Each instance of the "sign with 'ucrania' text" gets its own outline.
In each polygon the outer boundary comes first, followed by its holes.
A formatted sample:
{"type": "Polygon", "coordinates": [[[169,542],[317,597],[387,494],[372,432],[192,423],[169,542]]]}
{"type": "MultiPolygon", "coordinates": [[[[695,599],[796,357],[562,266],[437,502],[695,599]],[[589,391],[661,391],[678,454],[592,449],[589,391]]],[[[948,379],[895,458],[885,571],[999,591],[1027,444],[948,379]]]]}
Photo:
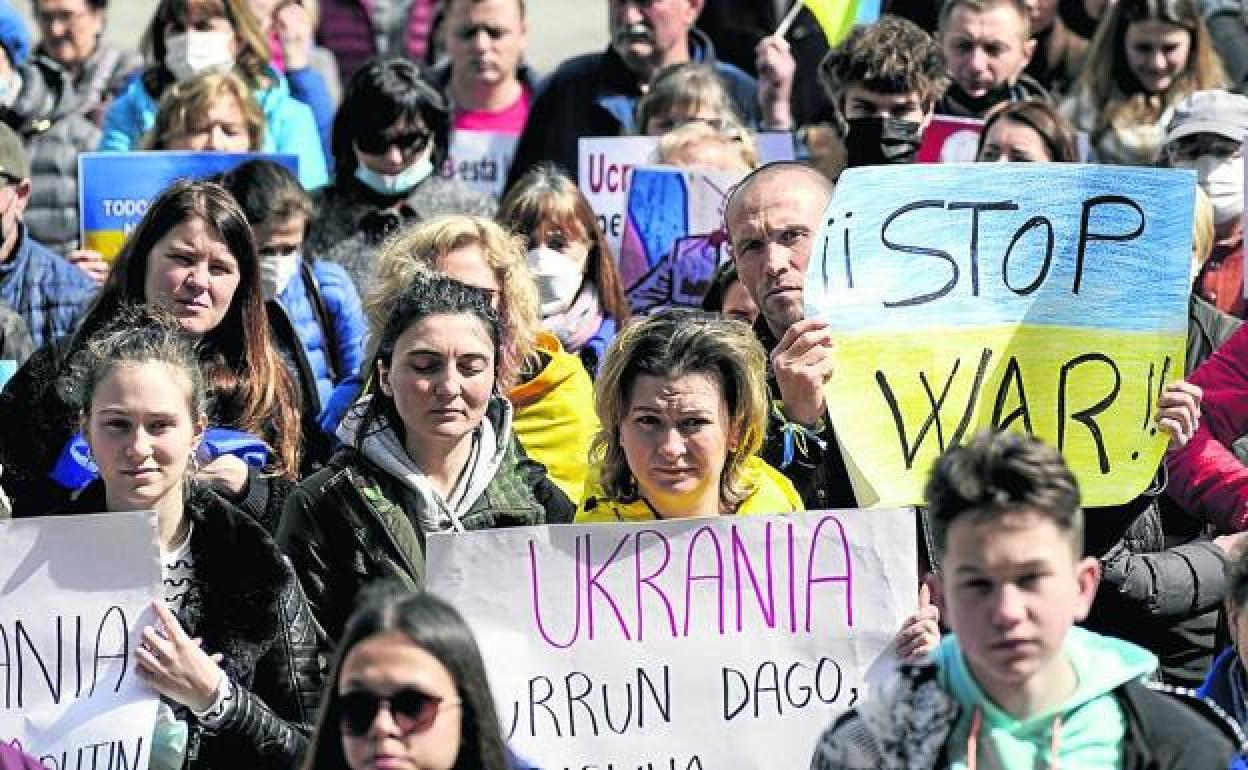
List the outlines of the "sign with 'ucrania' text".
{"type": "Polygon", "coordinates": [[[1183,376],[1190,280],[1194,175],[1190,171],[1066,164],[955,164],[851,169],[842,176],[813,248],[804,291],[807,316],[827,321],[836,339],[834,372],[826,388],[827,402],[845,457],[862,483],[857,499],[892,505],[919,503],[931,463],[945,449],[986,428],[1028,431],[1059,447],[1078,478],[1086,505],[1123,504],[1143,491],[1155,473],[1168,441],[1155,424],[1157,398],[1164,385],[1183,376]]]}
{"type": "Polygon", "coordinates": [[[145,770],[148,766],[158,698],[136,675],[133,654],[143,628],[156,622],[148,604],[162,593],[154,513],[115,513],[0,521],[0,740],[20,748],[53,770],[145,770]]]}
{"type": "Polygon", "coordinates": [[[622,524],[570,525],[494,530],[429,537],[428,587],[454,604],[473,627],[482,650],[505,735],[514,750],[547,770],[632,768],[692,770],[807,767],[819,732],[837,715],[867,696],[868,678],[889,670],[888,644],[904,618],[916,610],[917,588],[914,513],[910,510],[812,512],[782,516],[723,517],[622,524]]]}

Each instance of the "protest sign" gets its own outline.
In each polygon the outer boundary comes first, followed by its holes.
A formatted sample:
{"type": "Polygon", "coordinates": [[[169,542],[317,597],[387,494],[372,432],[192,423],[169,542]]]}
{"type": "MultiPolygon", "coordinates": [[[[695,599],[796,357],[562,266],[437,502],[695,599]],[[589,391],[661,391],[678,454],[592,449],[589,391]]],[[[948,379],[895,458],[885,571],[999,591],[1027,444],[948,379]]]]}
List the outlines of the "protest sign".
{"type": "MultiPolygon", "coordinates": [[[[658,137],[645,136],[581,138],[578,145],[578,186],[589,202],[614,254],[619,254],[625,229],[629,185],[634,167],[657,162],[658,137]]],[[[756,135],[760,158],[764,163],[795,158],[792,134],[785,132],[767,132],[756,135]]]]}
{"type": "Polygon", "coordinates": [[[979,140],[984,126],[984,121],[979,119],[937,115],[933,117],[923,134],[916,158],[919,163],[973,162],[976,158],[979,140]]]}
{"type": "Polygon", "coordinates": [[[518,136],[503,133],[467,130],[454,130],[451,135],[447,156],[440,169],[440,175],[446,179],[455,178],[484,194],[499,200],[503,194],[508,173],[516,151],[518,136]]]}
{"type": "Polygon", "coordinates": [[[942,450],[988,427],[1030,431],[1060,448],[1078,478],[1086,505],[1122,504],[1145,490],[1168,443],[1153,420],[1161,387],[1183,376],[1190,275],[1194,176],[1190,171],[1066,164],[943,164],[923,166],[850,169],[842,176],[813,247],[804,294],[807,316],[827,321],[836,339],[834,374],[826,387],[827,403],[846,458],[868,488],[858,490],[860,503],[918,504],[930,465],[942,450]]]}
{"type": "Polygon", "coordinates": [[[634,312],[643,315],[664,307],[699,307],[722,259],[726,259],[723,209],[729,192],[743,175],[736,173],[688,170],[669,167],[640,167],[634,170],[628,196],[626,231],[617,258],[620,278],[634,312]]]}
{"type": "Polygon", "coordinates": [[[837,715],[867,696],[868,684],[891,667],[888,645],[903,619],[916,610],[917,584],[913,510],[872,510],[658,521],[646,524],[561,525],[429,536],[427,586],[456,606],[474,629],[483,654],[506,738],[515,750],[548,770],[600,768],[702,769],[807,767],[817,736],[837,715]]]}
{"type": "Polygon", "coordinates": [[[159,698],[136,677],[132,652],[141,641],[141,630],[156,621],[148,603],[161,595],[161,579],[154,513],[115,513],[0,521],[0,685],[0,740],[25,750],[52,770],[145,770],[148,766],[151,738],[159,698]]]}
{"type": "Polygon", "coordinates": [[[157,152],[92,152],[80,154],[78,163],[79,207],[81,214],[81,242],[85,248],[95,250],[111,262],[120,251],[129,234],[144,216],[151,201],[176,180],[184,178],[198,179],[227,171],[248,160],[265,159],[283,164],[294,173],[298,173],[297,156],[288,154],[161,151],[157,152]]]}

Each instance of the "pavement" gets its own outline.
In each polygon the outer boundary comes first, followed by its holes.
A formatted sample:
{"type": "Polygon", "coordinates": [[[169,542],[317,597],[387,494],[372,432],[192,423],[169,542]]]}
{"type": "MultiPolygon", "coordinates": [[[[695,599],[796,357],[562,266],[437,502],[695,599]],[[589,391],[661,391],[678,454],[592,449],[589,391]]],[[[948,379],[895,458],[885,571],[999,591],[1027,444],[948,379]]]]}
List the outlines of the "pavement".
{"type": "MultiPolygon", "coordinates": [[[[606,43],[607,0],[528,0],[528,16],[530,28],[530,38],[527,59],[541,73],[550,72],[562,60],[573,55],[604,48],[606,43]]],[[[105,37],[118,46],[136,48],[158,3],[154,0],[111,0],[105,37]]],[[[16,0],[14,4],[30,19],[31,0],[16,0]]]]}

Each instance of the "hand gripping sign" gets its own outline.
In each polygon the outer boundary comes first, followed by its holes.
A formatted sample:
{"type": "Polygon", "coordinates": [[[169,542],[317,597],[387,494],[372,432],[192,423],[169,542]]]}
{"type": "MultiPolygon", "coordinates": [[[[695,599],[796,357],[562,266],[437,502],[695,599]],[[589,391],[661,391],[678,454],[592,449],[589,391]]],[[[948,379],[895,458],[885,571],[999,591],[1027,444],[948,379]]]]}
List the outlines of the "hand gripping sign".
{"type": "Polygon", "coordinates": [[[806,316],[826,320],[836,336],[835,369],[825,391],[837,437],[858,484],[858,499],[890,505],[919,504],[931,464],[946,447],[963,442],[985,427],[1031,432],[1059,447],[1078,478],[1086,505],[1122,504],[1145,490],[1168,443],[1154,422],[1156,402],[1164,384],[1182,377],[1190,283],[1194,175],[1188,171],[1065,164],[955,164],[852,169],[843,174],[813,247],[805,285],[806,316]]]}
{"type": "Polygon", "coordinates": [[[914,611],[917,580],[914,512],[901,510],[807,512],[782,516],[727,516],[654,522],[510,528],[429,537],[427,587],[453,603],[473,628],[482,651],[506,740],[518,753],[541,767],[566,769],[735,770],[806,767],[820,732],[847,709],[869,696],[870,684],[890,668],[885,649],[904,618],[914,611]]]}

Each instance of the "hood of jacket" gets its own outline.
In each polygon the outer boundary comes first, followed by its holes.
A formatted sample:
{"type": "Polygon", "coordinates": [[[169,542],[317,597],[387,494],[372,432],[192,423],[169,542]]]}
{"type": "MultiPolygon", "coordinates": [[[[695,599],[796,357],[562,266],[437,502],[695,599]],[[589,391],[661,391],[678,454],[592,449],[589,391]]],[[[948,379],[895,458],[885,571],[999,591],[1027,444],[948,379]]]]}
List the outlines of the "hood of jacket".
{"type": "Polygon", "coordinates": [[[951,737],[953,766],[964,756],[971,716],[977,709],[982,715],[982,734],[989,740],[1005,767],[1022,767],[1048,755],[1048,747],[1055,742],[1060,746],[1061,758],[1053,760],[1064,766],[1073,762],[1081,766],[1115,766],[1125,729],[1125,716],[1110,693],[1131,680],[1143,680],[1156,670],[1159,661],[1151,652],[1128,642],[1073,627],[1069,630],[1062,652],[1073,666],[1077,681],[1074,691],[1056,706],[1023,719],[1016,718],[995,705],[974,679],[955,636],[945,636],[934,655],[942,683],[962,707],[963,713],[951,737]],[[1055,730],[1061,735],[1059,741],[1054,738],[1055,730]]]}
{"type": "Polygon", "coordinates": [[[383,424],[364,435],[360,434],[361,422],[369,397],[362,398],[345,415],[337,431],[337,437],[346,444],[356,447],[369,460],[401,484],[406,491],[416,497],[420,504],[413,507],[421,529],[426,532],[464,531],[460,519],[482,495],[502,465],[512,436],[512,406],[503,398],[494,396],[487,407],[485,416],[476,431],[474,455],[468,466],[469,473],[462,483],[463,492],[452,506],[434,491],[427,477],[409,456],[393,427],[383,424]]]}

